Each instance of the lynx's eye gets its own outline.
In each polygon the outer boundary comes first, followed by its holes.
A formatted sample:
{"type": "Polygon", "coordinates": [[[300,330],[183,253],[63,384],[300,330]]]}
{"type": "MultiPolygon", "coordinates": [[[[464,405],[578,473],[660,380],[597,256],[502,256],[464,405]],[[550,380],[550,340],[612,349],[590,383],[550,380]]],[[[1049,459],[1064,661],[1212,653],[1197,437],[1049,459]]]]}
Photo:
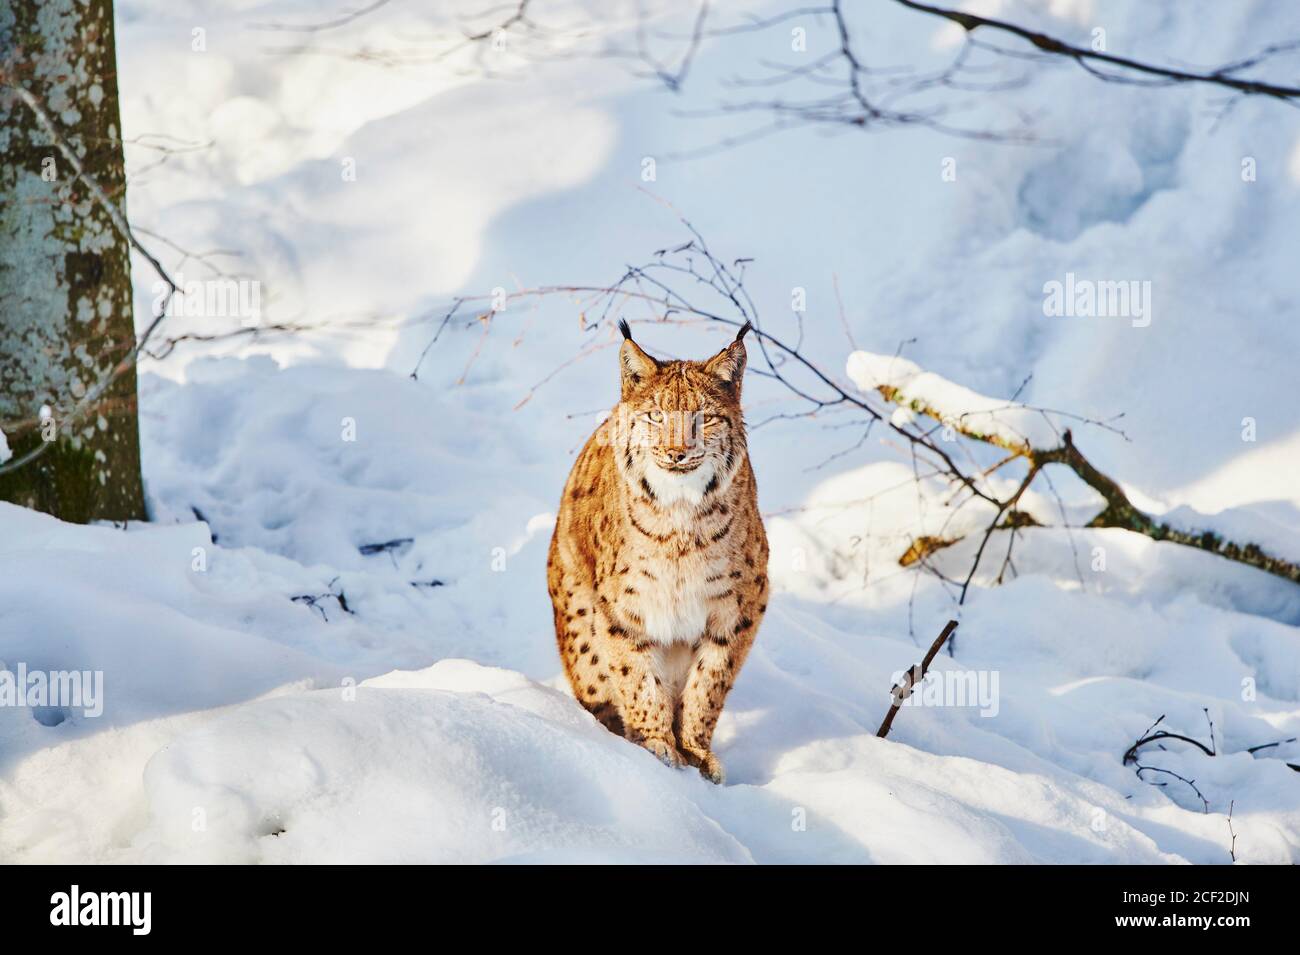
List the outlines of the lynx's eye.
{"type": "Polygon", "coordinates": [[[645,417],[648,421],[658,424],[664,422],[664,416],[662,412],[658,411],[651,411],[646,414],[645,417]]]}
{"type": "Polygon", "coordinates": [[[723,416],[715,414],[708,414],[704,415],[704,424],[717,424],[723,420],[723,416]]]}

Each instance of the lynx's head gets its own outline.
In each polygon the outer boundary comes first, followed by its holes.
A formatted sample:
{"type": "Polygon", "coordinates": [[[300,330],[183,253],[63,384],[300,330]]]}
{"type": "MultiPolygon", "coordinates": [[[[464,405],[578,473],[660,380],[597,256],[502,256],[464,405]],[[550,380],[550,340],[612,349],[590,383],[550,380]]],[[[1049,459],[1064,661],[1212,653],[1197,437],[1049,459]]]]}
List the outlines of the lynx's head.
{"type": "Polygon", "coordinates": [[[621,399],[617,411],[616,449],[620,470],[628,482],[663,505],[681,501],[698,506],[707,495],[726,488],[747,454],[740,399],[747,354],[742,340],[751,327],[747,322],[730,344],[705,361],[661,361],[650,356],[633,341],[626,321],[619,323],[624,339],[620,349],[621,399]]]}

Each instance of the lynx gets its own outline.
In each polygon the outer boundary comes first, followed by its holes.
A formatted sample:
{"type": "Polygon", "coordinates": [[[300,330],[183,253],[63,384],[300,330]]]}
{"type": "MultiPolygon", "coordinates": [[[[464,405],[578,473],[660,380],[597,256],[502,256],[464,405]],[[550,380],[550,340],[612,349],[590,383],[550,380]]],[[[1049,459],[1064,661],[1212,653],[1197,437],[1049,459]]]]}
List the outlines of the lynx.
{"type": "Polygon", "coordinates": [[[722,784],[725,770],[710,746],[718,718],[753,642],[768,601],[768,546],[759,510],[740,405],[742,377],[746,366],[745,325],[727,347],[705,362],[656,360],[641,349],[621,322],[621,400],[583,447],[567,480],[548,557],[548,582],[560,655],[575,697],[608,729],[645,748],[669,766],[692,765],[713,782],[722,784]]]}

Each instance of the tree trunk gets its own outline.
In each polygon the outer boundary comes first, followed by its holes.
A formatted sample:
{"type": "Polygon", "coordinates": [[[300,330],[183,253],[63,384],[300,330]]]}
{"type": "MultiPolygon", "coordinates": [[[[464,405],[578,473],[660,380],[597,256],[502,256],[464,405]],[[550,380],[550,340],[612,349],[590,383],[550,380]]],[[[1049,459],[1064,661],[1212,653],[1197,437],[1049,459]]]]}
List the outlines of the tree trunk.
{"type": "Polygon", "coordinates": [[[22,86],[33,94],[91,176],[125,215],[125,186],[111,0],[0,0],[0,425],[16,460],[48,440],[53,443],[40,458],[0,476],[0,498],[77,522],[145,518],[133,366],[126,369],[93,405],[71,421],[71,411],[131,350],[135,342],[128,242],[29,108],[10,87],[22,86]]]}

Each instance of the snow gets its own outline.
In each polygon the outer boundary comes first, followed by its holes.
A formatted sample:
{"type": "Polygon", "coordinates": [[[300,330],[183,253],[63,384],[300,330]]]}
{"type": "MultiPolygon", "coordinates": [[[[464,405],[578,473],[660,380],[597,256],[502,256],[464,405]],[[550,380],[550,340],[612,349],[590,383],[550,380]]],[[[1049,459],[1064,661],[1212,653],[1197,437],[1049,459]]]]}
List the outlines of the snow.
{"type": "Polygon", "coordinates": [[[981,436],[1009,450],[1024,451],[1052,448],[1060,444],[1060,431],[1048,416],[1014,401],[991,398],[923,370],[915,363],[898,356],[880,355],[858,350],[849,355],[846,373],[864,394],[883,388],[890,391],[893,401],[904,414],[914,411],[921,414],[936,413],[940,422],[951,425],[954,430],[981,436]]]}
{"type": "MultiPolygon", "coordinates": [[[[707,43],[682,98],[669,98],[613,59],[503,60],[496,79],[436,63],[389,67],[335,57],[266,54],[282,39],[248,24],[319,17],[314,5],[250,1],[214,14],[205,4],[128,0],[117,5],[124,130],[213,144],[167,157],[128,145],[132,218],[187,250],[236,250],[211,261],[262,282],[262,320],[330,324],[328,333],[185,347],[142,368],[140,413],[150,524],[79,527],[0,503],[0,661],[12,669],[102,671],[106,705],[97,718],[72,707],[0,707],[0,860],[16,862],[524,862],[1229,863],[1228,803],[1241,862],[1300,862],[1300,743],[1300,717],[1300,592],[1292,584],[1203,553],[1113,530],[1032,530],[1017,540],[1014,580],[980,579],[960,610],[942,584],[897,565],[914,535],[979,526],[977,506],[952,519],[942,484],[915,480],[907,453],[842,413],[754,424],[801,406],[754,373],[745,382],[751,451],[772,547],[770,611],[716,733],[729,783],[718,788],[607,733],[569,697],[555,652],[543,566],[561,486],[579,446],[617,396],[613,328],[584,332],[574,296],[515,299],[485,321],[452,322],[410,378],[452,297],[552,284],[602,284],[684,236],[669,201],[726,257],[751,256],[750,289],[770,331],[795,338],[791,289],[807,291],[806,354],[849,388],[887,382],[1052,445],[1017,403],[1121,420],[1130,441],[1100,429],[1076,429],[1078,445],[1144,508],[1196,526],[1213,525],[1290,554],[1300,522],[1300,419],[1290,364],[1300,345],[1291,235],[1300,204],[1300,138],[1277,104],[1244,100],[1227,112],[1213,90],[1102,85],[1067,63],[1002,97],[972,99],[965,121],[995,123],[1018,110],[1035,117],[1042,142],[1026,147],[957,140],[914,129],[838,136],[805,129],[679,161],[756,118],[705,121],[683,114],[716,101],[721,82],[785,51],[787,34],[707,43]],[[905,706],[886,741],[875,738],[896,675],[917,662],[950,615],[962,622],[935,679],[996,681],[996,706],[905,706]],[[1152,281],[1151,321],[1043,314],[1044,283],[1079,278],[1152,281]],[[1182,743],[1143,747],[1142,762],[1195,781],[1135,772],[1123,752],[1162,715],[1161,727],[1211,743],[1216,757],[1182,743]],[[206,28],[206,52],[188,44],[195,23],[206,28]],[[1257,180],[1240,178],[1243,156],[1258,160],[1257,180]],[[644,157],[657,158],[657,181],[641,180],[644,157]],[[956,182],[939,178],[943,159],[956,159],[956,182]]],[[[1080,38],[1101,22],[1116,50],[1138,35],[1152,55],[1214,65],[1255,52],[1286,32],[1286,14],[1259,5],[1006,2],[999,14],[1080,38]]],[[[863,40],[878,62],[937,63],[951,32],[926,18],[884,8],[863,40]]],[[[393,5],[328,42],[409,46],[449,21],[393,5]]],[[[1021,503],[1047,523],[1082,523],[1098,502],[1079,482],[1056,477],[1021,503]]],[[[708,355],[723,339],[711,328],[640,323],[636,337],[657,354],[708,355]]],[[[229,329],[231,319],[180,315],[172,333],[229,329]]],[[[142,321],[155,277],[140,265],[134,279],[142,321]]],[[[833,38],[810,20],[810,56],[833,38]]],[[[970,541],[941,553],[956,568],[969,556],[970,541]]],[[[186,279],[211,275],[190,258],[186,279]]]]}

